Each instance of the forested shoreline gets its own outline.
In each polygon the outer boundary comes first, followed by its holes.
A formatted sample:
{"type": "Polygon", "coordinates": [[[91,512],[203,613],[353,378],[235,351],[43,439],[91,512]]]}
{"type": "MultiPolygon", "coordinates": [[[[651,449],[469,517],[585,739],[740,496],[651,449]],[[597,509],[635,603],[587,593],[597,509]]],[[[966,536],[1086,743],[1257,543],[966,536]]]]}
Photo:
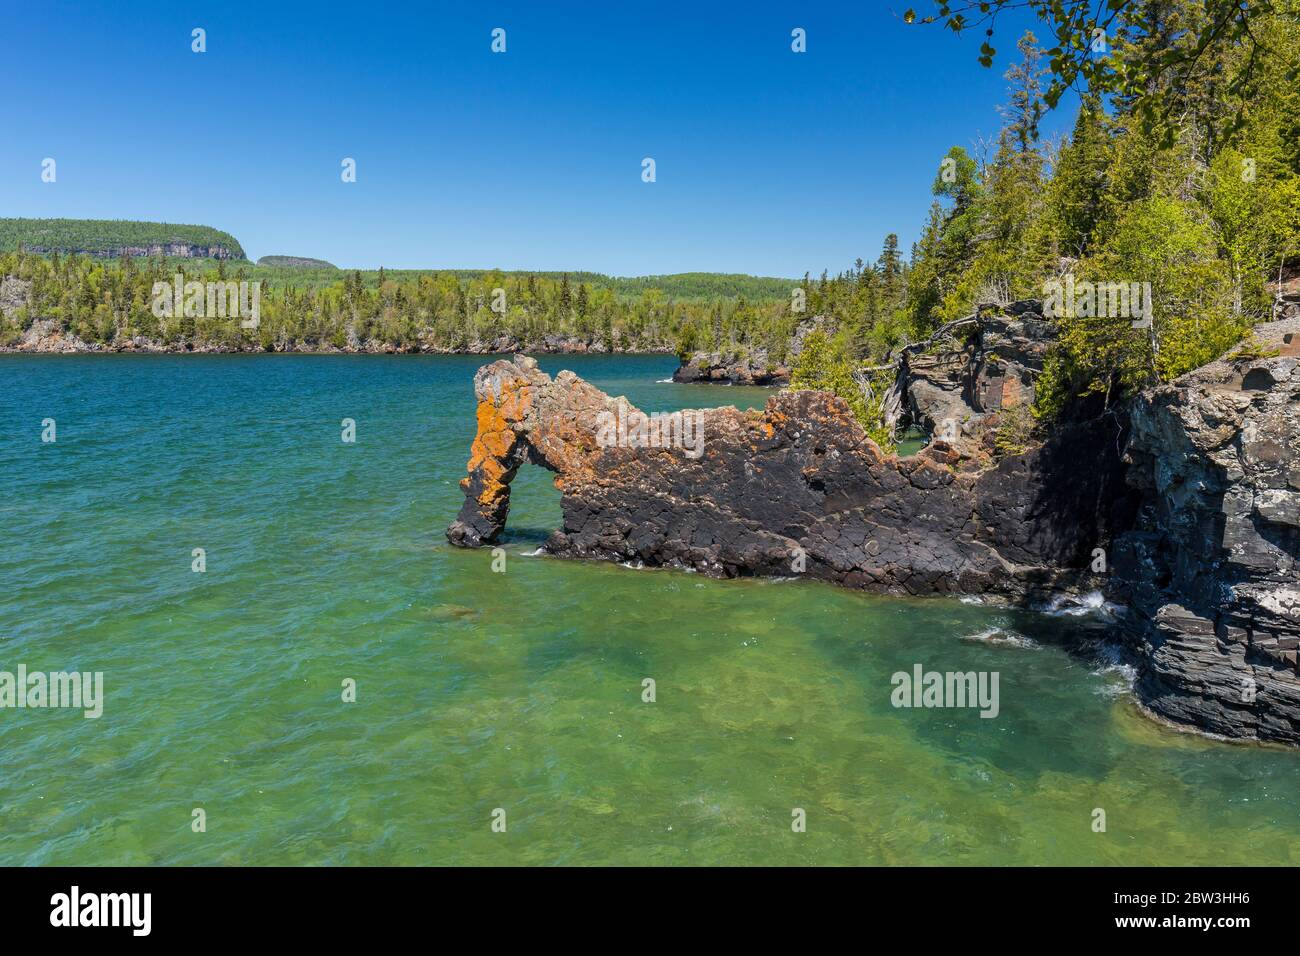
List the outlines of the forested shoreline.
{"type": "Polygon", "coordinates": [[[762,346],[782,354],[800,314],[791,310],[792,289],[805,289],[811,281],[701,273],[631,278],[608,277],[592,273],[535,273],[458,270],[305,270],[220,261],[189,261],[124,257],[111,263],[81,255],[40,255],[14,250],[0,256],[0,274],[9,284],[8,305],[0,294],[0,347],[17,349],[34,323],[48,322],[84,349],[240,350],[245,351],[504,351],[531,346],[566,351],[679,352],[701,345],[762,346]],[[185,282],[218,283],[261,282],[258,327],[244,328],[236,317],[209,315],[203,306],[160,318],[153,307],[155,284],[171,284],[179,273],[185,282]]]}

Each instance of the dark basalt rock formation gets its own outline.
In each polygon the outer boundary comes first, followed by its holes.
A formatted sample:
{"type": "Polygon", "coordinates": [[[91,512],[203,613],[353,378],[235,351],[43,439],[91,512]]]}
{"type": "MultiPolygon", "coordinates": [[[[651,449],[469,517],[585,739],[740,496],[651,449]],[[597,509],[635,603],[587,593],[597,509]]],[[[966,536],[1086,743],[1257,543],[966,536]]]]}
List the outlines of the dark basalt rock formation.
{"type": "Polygon", "coordinates": [[[1005,432],[1025,414],[1050,336],[1031,303],[998,315],[984,314],[903,359],[892,402],[900,420],[937,426],[959,422],[911,459],[881,453],[835,395],[806,391],[776,393],[761,412],[724,407],[695,412],[703,438],[700,456],[664,438],[664,428],[645,428],[642,413],[565,371],[553,380],[522,355],[486,366],[474,377],[479,417],[461,512],[446,534],[455,545],[476,546],[496,541],[508,516],[510,480],[524,462],[552,469],[562,496],[563,525],[545,544],[551,554],[688,568],[716,576],[802,574],[852,587],[907,594],[993,594],[1032,607],[1060,590],[1102,589],[1130,605],[1126,636],[1142,665],[1136,690],[1149,710],[1176,723],[1231,737],[1300,743],[1300,572],[1300,467],[1292,465],[1300,438],[1300,321],[1271,324],[1258,332],[1271,357],[1217,362],[1140,397],[1127,417],[1115,414],[1061,427],[1010,452],[1005,432]],[[612,446],[601,424],[612,416],[627,426],[612,446]],[[1098,547],[1110,558],[1110,574],[1092,572],[1098,547]]]}
{"type": "Polygon", "coordinates": [[[1157,715],[1224,735],[1300,743],[1300,324],[1299,318],[1256,327],[1256,341],[1275,357],[1217,361],[1140,396],[1132,406],[1128,480],[1144,494],[1136,526],[1116,542],[1114,590],[1136,610],[1134,639],[1145,663],[1139,685],[1140,697],[1157,715]]]}
{"type": "Polygon", "coordinates": [[[1128,502],[1113,421],[1064,430],[1044,445],[994,462],[939,439],[913,459],[886,455],[869,439],[838,396],[808,391],[777,393],[761,413],[726,407],[699,411],[703,452],[694,459],[681,447],[602,447],[598,437],[600,412],[617,413],[630,422],[642,414],[621,399],[612,399],[567,371],[552,381],[530,359],[520,356],[484,367],[475,377],[479,427],[465,481],[466,503],[447,535],[453,543],[472,546],[495,540],[507,517],[510,480],[521,463],[532,462],[557,472],[565,523],[545,545],[551,553],[694,569],[712,575],[801,573],[855,587],[911,594],[998,593],[1023,597],[1052,588],[1098,586],[1088,570],[1088,557],[1116,524],[1116,503],[1128,502]]]}
{"type": "Polygon", "coordinates": [[[683,384],[720,384],[777,387],[788,385],[790,380],[790,369],[784,365],[773,364],[768,360],[766,351],[744,356],[719,352],[707,353],[700,352],[694,354],[690,360],[684,363],[673,373],[672,381],[683,384]]]}

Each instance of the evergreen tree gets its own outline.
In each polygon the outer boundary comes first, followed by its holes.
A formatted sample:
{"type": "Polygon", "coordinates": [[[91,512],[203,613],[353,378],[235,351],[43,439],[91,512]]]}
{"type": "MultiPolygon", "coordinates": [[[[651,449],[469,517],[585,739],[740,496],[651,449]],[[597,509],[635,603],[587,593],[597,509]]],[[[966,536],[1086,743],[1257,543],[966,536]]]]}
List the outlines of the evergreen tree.
{"type": "Polygon", "coordinates": [[[1107,172],[1110,160],[1109,139],[1105,114],[1096,98],[1086,97],[1081,105],[1070,141],[1062,149],[1058,157],[1049,191],[1048,204],[1048,218],[1053,227],[1052,236],[1057,254],[1079,258],[1087,254],[1095,231],[1105,212],[1105,196],[1108,186],[1107,172]]]}

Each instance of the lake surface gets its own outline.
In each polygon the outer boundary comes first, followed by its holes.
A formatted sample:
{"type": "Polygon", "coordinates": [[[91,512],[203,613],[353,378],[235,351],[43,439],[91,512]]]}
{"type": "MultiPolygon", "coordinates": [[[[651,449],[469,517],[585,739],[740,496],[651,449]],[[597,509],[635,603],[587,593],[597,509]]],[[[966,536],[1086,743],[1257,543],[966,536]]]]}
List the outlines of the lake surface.
{"type": "MultiPolygon", "coordinates": [[[[0,864],[1300,864],[1300,752],[1219,743],[1165,729],[1138,714],[1126,678],[1087,618],[1033,615],[951,601],[886,599],[801,581],[715,581],[691,574],[533,556],[559,518],[558,495],[545,472],[527,467],[516,481],[504,573],[492,572],[492,552],[451,549],[442,533],[462,503],[459,487],[473,432],[472,357],[220,356],[0,356],[0,669],[103,671],[106,701],[97,721],[69,709],[0,709],[0,864]],[[986,720],[974,709],[895,709],[890,675],[913,669],[999,673],[1000,713],[986,720]],[[356,420],[356,444],[340,441],[342,418],[356,420]],[[44,418],[56,419],[57,443],[40,442],[44,418]],[[206,572],[191,571],[193,548],[205,549],[206,572]],[[794,809],[806,812],[806,832],[791,831],[794,809]],[[342,701],[344,680],[356,681],[356,703],[342,701]],[[206,812],[206,832],[192,832],[194,809],[206,812]],[[505,810],[506,833],[491,830],[495,809],[505,810]],[[642,702],[644,679],[655,680],[655,702],[642,702]],[[1093,832],[1094,809],[1105,810],[1106,832],[1093,832]]],[[[543,357],[547,372],[566,367],[649,411],[722,404],[761,405],[764,390],[668,384],[671,357],[543,357]]]]}

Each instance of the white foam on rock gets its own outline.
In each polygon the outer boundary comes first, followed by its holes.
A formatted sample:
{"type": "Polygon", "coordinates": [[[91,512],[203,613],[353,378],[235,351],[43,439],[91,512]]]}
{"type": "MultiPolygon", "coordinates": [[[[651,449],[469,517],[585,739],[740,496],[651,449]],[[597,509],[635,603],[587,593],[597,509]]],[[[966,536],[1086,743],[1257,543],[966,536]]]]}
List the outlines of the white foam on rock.
{"type": "Polygon", "coordinates": [[[961,640],[978,642],[992,645],[1007,646],[1025,649],[1041,650],[1041,645],[1030,638],[1015,631],[998,627],[991,627],[984,630],[962,636],[961,640]]]}
{"type": "Polygon", "coordinates": [[[1107,601],[1101,591],[1093,591],[1083,595],[1059,594],[1052,597],[1046,606],[1037,609],[1042,613],[1052,616],[1069,616],[1074,617],[1093,616],[1109,620],[1121,616],[1125,609],[1120,605],[1107,601]]]}

